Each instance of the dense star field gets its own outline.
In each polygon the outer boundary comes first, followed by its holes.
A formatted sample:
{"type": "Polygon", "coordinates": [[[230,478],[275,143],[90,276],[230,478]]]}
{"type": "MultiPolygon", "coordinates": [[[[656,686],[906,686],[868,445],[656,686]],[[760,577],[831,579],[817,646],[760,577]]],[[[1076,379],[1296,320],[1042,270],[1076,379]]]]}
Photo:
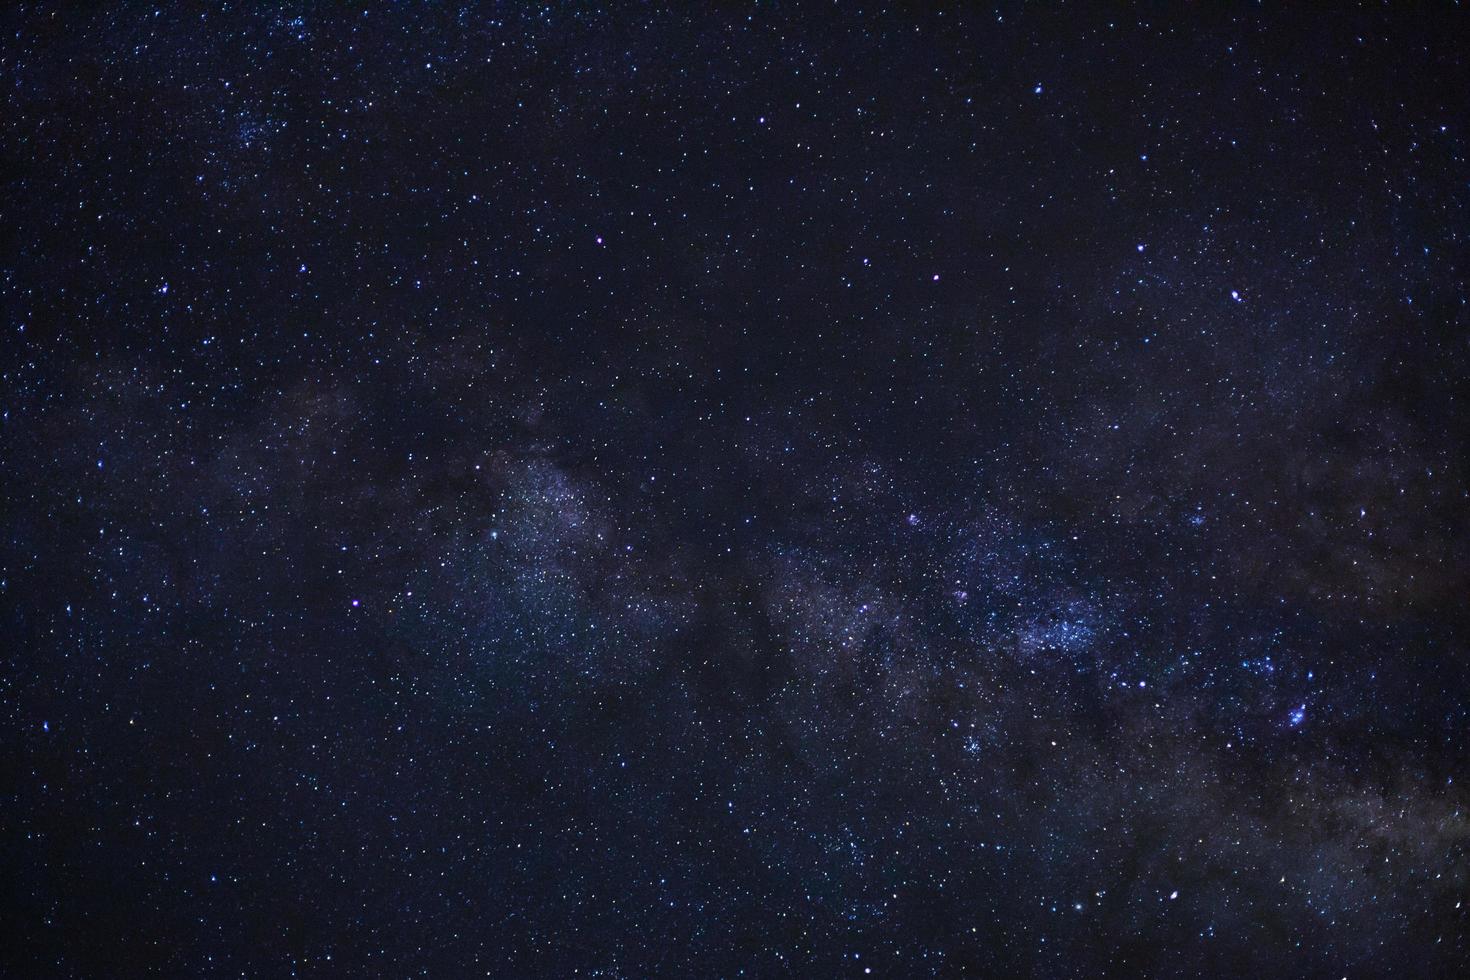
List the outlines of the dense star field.
{"type": "Polygon", "coordinates": [[[849,4],[197,6],[53,4],[0,13],[0,371],[0,731],[0,973],[8,976],[1001,977],[1452,976],[1470,968],[1470,407],[1470,14],[1450,6],[1340,10],[1018,4],[889,12],[849,4]]]}

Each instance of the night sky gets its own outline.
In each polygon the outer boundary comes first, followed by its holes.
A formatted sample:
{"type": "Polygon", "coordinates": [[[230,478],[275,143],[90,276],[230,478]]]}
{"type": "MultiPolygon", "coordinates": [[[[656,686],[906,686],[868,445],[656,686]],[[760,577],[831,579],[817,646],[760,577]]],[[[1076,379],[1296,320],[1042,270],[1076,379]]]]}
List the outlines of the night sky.
{"type": "Polygon", "coordinates": [[[884,11],[854,4],[175,6],[52,4],[0,13],[0,973],[6,976],[391,977],[1464,976],[1470,955],[1470,147],[1470,13],[1449,5],[1344,10],[1017,4],[884,11]]]}

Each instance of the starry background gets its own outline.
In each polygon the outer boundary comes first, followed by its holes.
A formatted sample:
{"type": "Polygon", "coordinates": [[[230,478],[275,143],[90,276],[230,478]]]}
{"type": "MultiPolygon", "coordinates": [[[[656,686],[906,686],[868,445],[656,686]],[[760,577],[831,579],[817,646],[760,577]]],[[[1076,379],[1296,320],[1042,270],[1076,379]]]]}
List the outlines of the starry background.
{"type": "Polygon", "coordinates": [[[0,972],[16,976],[1180,976],[1451,976],[1467,962],[1470,528],[1467,457],[1470,19],[1456,7],[1298,12],[1012,4],[899,13],[851,6],[399,5],[26,5],[0,15],[3,156],[0,654],[0,972]]]}

